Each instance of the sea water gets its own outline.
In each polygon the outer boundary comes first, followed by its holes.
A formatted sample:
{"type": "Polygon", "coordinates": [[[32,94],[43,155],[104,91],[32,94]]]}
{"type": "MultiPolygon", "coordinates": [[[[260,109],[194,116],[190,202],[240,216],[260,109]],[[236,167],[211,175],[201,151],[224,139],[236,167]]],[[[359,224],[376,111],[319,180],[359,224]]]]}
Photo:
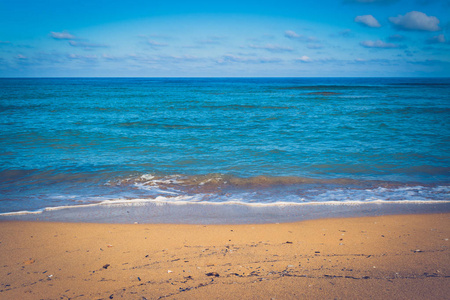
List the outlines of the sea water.
{"type": "Polygon", "coordinates": [[[48,208],[103,204],[144,203],[204,204],[279,205],[307,205],[386,202],[443,203],[450,201],[450,79],[436,78],[64,78],[14,79],[0,79],[0,213],[43,211],[48,208]]]}

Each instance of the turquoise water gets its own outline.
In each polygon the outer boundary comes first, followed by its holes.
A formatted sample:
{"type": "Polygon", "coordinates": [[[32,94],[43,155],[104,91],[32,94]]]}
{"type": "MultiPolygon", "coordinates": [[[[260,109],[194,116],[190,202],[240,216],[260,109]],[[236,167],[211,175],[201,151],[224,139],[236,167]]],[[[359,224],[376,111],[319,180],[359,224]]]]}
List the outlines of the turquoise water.
{"type": "Polygon", "coordinates": [[[362,203],[378,201],[450,201],[450,79],[378,78],[320,78],[186,79],[166,78],[146,79],[70,78],[64,79],[0,79],[0,212],[35,211],[50,207],[100,203],[106,201],[131,200],[159,202],[271,204],[340,203],[355,201],[362,203]]]}

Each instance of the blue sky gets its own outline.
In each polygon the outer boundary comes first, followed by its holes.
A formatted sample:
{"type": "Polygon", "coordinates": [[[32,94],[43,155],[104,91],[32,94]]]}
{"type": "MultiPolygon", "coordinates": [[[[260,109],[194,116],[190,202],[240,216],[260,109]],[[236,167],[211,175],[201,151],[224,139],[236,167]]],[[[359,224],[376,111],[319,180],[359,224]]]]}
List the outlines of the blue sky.
{"type": "Polygon", "coordinates": [[[262,76],[266,77],[363,76],[450,76],[450,0],[339,0],[255,1],[235,0],[221,1],[139,0],[135,1],[99,0],[1,0],[0,5],[0,77],[70,77],[75,76],[130,77],[187,77],[194,76],[235,77],[262,76]]]}

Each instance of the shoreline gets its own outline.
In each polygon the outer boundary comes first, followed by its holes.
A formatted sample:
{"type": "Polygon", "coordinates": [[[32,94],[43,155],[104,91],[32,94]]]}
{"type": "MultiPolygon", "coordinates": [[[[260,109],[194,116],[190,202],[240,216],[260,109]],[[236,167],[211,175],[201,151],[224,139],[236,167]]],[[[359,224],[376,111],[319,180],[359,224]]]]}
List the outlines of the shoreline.
{"type": "Polygon", "coordinates": [[[84,223],[136,224],[134,223],[151,224],[255,224],[286,223],[317,219],[359,217],[391,215],[440,213],[450,213],[450,202],[444,201],[425,201],[421,202],[405,201],[352,202],[306,203],[282,203],[264,204],[242,203],[174,202],[140,201],[121,201],[116,203],[106,202],[102,203],[48,208],[41,211],[29,212],[17,212],[0,214],[0,221],[38,221],[84,223]]]}
{"type": "Polygon", "coordinates": [[[225,298],[328,299],[342,298],[365,299],[415,299],[446,298],[450,293],[450,213],[423,214],[319,219],[299,222],[275,224],[219,225],[62,223],[50,222],[0,221],[0,257],[5,258],[0,269],[0,298],[13,299],[93,299],[162,299],[221,299],[225,298]]]}

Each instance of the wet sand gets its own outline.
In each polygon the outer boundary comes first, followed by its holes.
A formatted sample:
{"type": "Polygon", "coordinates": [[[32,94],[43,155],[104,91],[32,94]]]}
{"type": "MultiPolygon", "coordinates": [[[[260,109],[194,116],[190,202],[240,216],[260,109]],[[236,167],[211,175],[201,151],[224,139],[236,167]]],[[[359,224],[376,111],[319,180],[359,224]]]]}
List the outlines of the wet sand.
{"type": "Polygon", "coordinates": [[[181,225],[159,224],[107,224],[28,222],[0,222],[0,299],[245,299],[388,299],[448,299],[450,292],[450,214],[407,215],[313,220],[293,223],[248,225],[181,225]]]}

